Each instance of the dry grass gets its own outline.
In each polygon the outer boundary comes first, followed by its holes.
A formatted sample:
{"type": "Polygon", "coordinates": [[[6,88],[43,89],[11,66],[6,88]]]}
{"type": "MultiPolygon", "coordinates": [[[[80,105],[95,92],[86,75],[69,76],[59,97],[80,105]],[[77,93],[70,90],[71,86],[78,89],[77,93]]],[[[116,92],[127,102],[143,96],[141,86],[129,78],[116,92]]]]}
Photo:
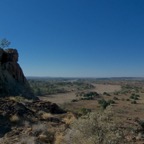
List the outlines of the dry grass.
{"type": "Polygon", "coordinates": [[[110,93],[113,92],[121,90],[121,86],[119,85],[105,84],[93,84],[95,87],[95,91],[102,94],[104,92],[110,93]]]}
{"type": "Polygon", "coordinates": [[[43,111],[39,111],[38,113],[43,120],[47,120],[49,118],[54,116],[50,113],[45,112],[43,111]]]}
{"type": "Polygon", "coordinates": [[[32,100],[27,99],[21,96],[11,96],[7,98],[9,98],[9,99],[14,101],[17,102],[21,103],[26,102],[32,102],[32,100]]]}
{"type": "Polygon", "coordinates": [[[49,137],[45,134],[41,134],[38,136],[38,140],[43,143],[47,143],[49,141],[49,137]]]}
{"type": "Polygon", "coordinates": [[[43,131],[47,131],[47,126],[45,124],[39,123],[37,124],[32,125],[32,131],[34,132],[38,132],[38,131],[42,132],[43,131]]]}
{"type": "Polygon", "coordinates": [[[53,117],[52,114],[44,112],[41,116],[43,120],[44,119],[45,120],[51,117],[53,117]]]}
{"type": "Polygon", "coordinates": [[[41,100],[50,101],[54,103],[61,104],[65,103],[66,102],[72,102],[70,101],[76,98],[76,96],[74,92],[70,92],[70,93],[59,94],[47,96],[41,96],[39,97],[41,100]]]}
{"type": "Polygon", "coordinates": [[[64,124],[70,125],[74,120],[75,122],[76,118],[73,113],[72,114],[71,112],[67,114],[63,119],[63,121],[66,123],[64,124]]]}
{"type": "Polygon", "coordinates": [[[21,140],[16,144],[35,144],[35,137],[33,136],[26,135],[21,138],[21,140]]]}
{"type": "Polygon", "coordinates": [[[12,115],[10,118],[10,121],[15,123],[20,121],[20,118],[15,114],[16,115],[12,115]]]}
{"type": "Polygon", "coordinates": [[[82,118],[82,117],[77,120],[73,123],[71,124],[71,128],[66,131],[65,138],[63,142],[63,143],[68,144],[68,143],[77,144],[115,144],[130,143],[126,138],[127,133],[128,134],[131,135],[130,131],[127,130],[127,129],[124,131],[118,126],[123,124],[118,123],[114,120],[114,116],[112,112],[108,110],[107,111],[100,113],[92,113],[86,117],[82,118]]]}
{"type": "Polygon", "coordinates": [[[64,136],[63,133],[57,133],[55,136],[55,140],[54,144],[62,144],[63,140],[64,140],[64,136]]]}

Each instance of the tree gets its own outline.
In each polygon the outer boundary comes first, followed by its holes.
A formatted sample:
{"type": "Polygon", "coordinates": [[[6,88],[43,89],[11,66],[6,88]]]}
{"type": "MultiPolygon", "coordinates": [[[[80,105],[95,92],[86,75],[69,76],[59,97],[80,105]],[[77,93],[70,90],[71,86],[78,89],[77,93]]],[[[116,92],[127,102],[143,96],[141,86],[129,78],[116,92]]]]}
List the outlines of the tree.
{"type": "Polygon", "coordinates": [[[12,43],[10,42],[5,38],[4,38],[0,40],[0,48],[1,48],[3,49],[7,47],[12,43]]]}

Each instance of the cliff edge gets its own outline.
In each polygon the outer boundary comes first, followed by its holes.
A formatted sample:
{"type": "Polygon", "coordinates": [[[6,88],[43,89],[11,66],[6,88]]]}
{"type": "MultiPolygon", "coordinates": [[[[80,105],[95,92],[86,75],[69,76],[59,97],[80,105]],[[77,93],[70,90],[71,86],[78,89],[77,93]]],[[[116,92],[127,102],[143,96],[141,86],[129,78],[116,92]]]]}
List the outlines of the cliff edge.
{"type": "Polygon", "coordinates": [[[10,49],[5,49],[5,50],[0,48],[0,97],[13,96],[18,96],[20,95],[26,98],[31,99],[36,99],[38,98],[34,96],[33,92],[32,92],[28,82],[24,75],[22,70],[19,64],[18,63],[18,53],[16,49],[8,48],[10,49]]]}

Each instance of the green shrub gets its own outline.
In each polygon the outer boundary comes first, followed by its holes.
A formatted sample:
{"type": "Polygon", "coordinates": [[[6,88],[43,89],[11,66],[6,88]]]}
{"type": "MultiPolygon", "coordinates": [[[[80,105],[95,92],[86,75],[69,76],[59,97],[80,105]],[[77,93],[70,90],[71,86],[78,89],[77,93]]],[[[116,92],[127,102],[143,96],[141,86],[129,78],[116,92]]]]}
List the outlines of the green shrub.
{"type": "Polygon", "coordinates": [[[142,133],[144,130],[144,120],[137,118],[135,120],[141,128],[142,133]]]}
{"type": "Polygon", "coordinates": [[[140,100],[139,99],[140,96],[136,94],[132,94],[130,97],[130,99],[136,100],[140,100]]]}
{"type": "Polygon", "coordinates": [[[85,97],[81,98],[81,100],[93,100],[95,98],[91,97],[85,97]]]}
{"type": "Polygon", "coordinates": [[[109,93],[105,92],[104,91],[103,95],[110,96],[111,96],[109,93]]]}
{"type": "Polygon", "coordinates": [[[98,102],[104,110],[105,109],[106,109],[107,106],[111,104],[110,103],[103,99],[99,100],[98,102]]]}
{"type": "Polygon", "coordinates": [[[137,104],[137,102],[135,100],[130,103],[132,104],[137,104]]]}
{"type": "Polygon", "coordinates": [[[78,100],[77,99],[73,99],[73,100],[70,101],[72,102],[77,102],[78,100]]]}
{"type": "Polygon", "coordinates": [[[83,108],[82,107],[79,111],[79,114],[82,115],[86,115],[91,112],[91,109],[83,108]]]}
{"type": "Polygon", "coordinates": [[[77,95],[81,97],[81,100],[93,100],[94,98],[99,96],[100,95],[96,92],[85,92],[87,93],[82,92],[78,94],[77,95]]]}

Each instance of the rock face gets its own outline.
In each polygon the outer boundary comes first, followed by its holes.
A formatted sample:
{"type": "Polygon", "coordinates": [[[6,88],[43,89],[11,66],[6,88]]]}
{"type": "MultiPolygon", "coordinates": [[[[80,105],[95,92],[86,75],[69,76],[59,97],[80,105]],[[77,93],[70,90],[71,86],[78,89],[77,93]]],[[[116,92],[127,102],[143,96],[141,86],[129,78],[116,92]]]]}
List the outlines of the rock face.
{"type": "Polygon", "coordinates": [[[18,53],[16,49],[8,49],[4,50],[0,48],[0,97],[9,96],[16,96],[20,95],[25,97],[28,98],[33,99],[37,99],[33,94],[27,81],[20,66],[17,62],[18,62],[18,53]]]}

